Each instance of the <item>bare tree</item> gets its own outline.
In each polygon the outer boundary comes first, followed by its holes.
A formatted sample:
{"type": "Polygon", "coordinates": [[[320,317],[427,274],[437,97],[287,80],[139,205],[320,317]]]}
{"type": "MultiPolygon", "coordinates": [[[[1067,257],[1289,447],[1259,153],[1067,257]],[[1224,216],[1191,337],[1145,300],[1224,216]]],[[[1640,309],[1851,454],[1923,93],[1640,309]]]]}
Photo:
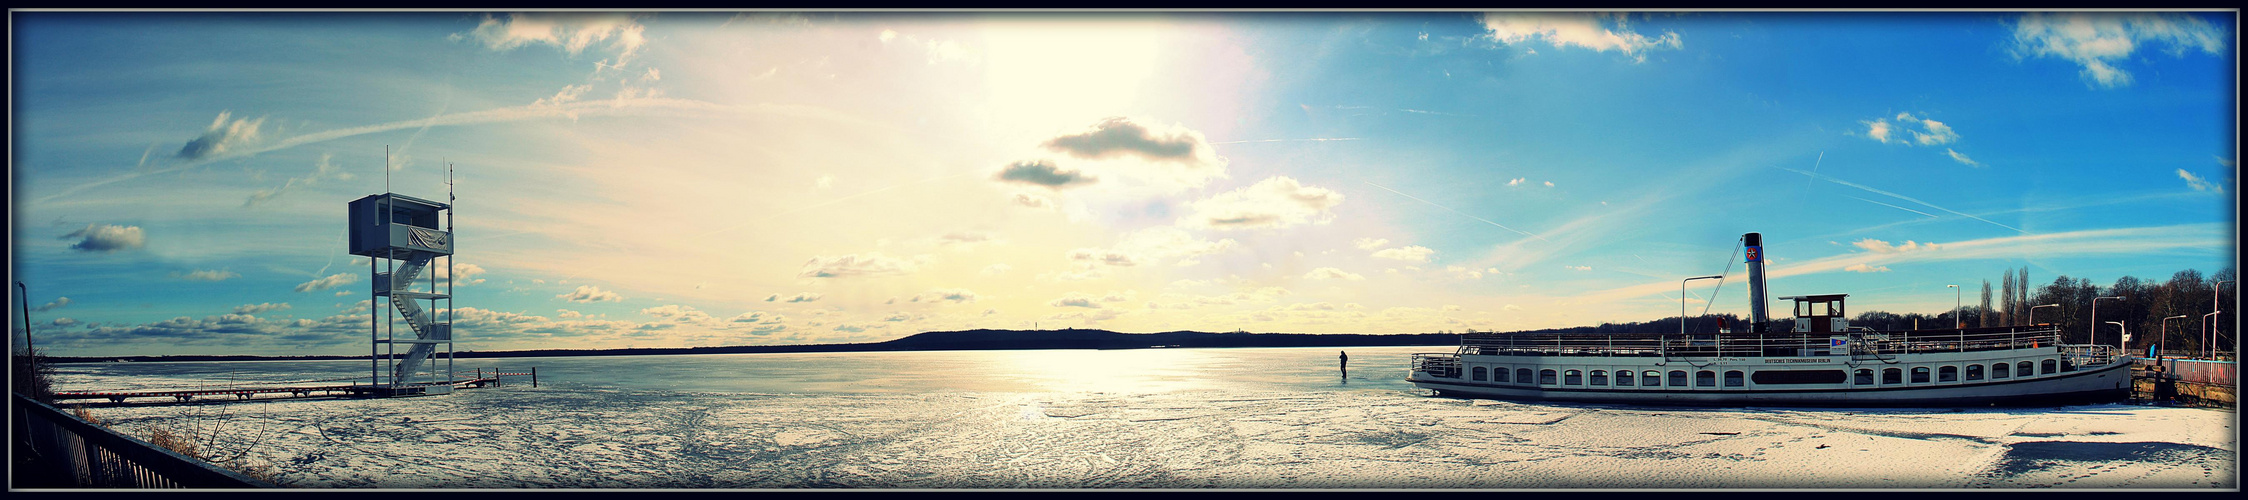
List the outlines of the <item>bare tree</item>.
{"type": "Polygon", "coordinates": [[[1983,327],[1989,327],[1994,326],[1994,319],[1992,316],[1993,294],[1993,290],[1990,283],[1987,279],[1982,281],[1978,314],[1978,326],[1983,327]]]}

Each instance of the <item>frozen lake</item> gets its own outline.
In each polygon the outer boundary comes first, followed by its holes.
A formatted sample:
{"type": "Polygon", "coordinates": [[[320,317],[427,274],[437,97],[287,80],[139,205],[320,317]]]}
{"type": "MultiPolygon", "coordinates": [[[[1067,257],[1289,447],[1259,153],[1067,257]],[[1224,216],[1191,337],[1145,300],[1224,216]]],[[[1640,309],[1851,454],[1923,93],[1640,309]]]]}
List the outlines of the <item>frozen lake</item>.
{"type": "MultiPolygon", "coordinates": [[[[540,388],[519,384],[430,397],[374,400],[276,399],[224,404],[155,404],[92,408],[93,414],[138,437],[156,419],[172,418],[227,429],[222,449],[243,450],[250,462],[271,465],[284,486],[326,488],[1994,488],[2238,489],[2237,419],[2234,411],[2117,404],[2034,408],[1825,409],[1759,407],[1711,409],[1520,403],[1426,397],[1404,381],[1408,353],[1449,351],[1442,347],[1350,348],[1350,379],[1338,377],[1335,348],[1282,348],[913,352],[479,359],[457,361],[456,369],[540,370],[540,388]]],[[[365,376],[363,362],[75,363],[61,366],[58,390],[172,387],[365,376]]]]}

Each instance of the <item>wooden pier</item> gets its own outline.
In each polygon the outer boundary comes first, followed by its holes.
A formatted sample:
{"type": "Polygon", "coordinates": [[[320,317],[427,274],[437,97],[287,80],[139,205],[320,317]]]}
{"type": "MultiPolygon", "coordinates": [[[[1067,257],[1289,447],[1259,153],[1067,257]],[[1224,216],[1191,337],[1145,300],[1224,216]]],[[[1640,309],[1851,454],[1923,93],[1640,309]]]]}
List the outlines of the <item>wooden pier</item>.
{"type": "Polygon", "coordinates": [[[445,382],[397,386],[346,384],[269,386],[123,391],[90,391],[58,392],[53,394],[54,401],[93,399],[106,399],[113,403],[123,403],[130,398],[172,398],[179,402],[186,402],[201,396],[234,396],[233,400],[248,400],[262,394],[287,394],[286,398],[300,398],[318,395],[368,398],[444,394],[456,388],[478,388],[503,385],[502,377],[530,376],[532,387],[537,387],[536,368],[532,368],[528,373],[505,373],[494,371],[487,375],[480,369],[472,377],[445,382]]]}

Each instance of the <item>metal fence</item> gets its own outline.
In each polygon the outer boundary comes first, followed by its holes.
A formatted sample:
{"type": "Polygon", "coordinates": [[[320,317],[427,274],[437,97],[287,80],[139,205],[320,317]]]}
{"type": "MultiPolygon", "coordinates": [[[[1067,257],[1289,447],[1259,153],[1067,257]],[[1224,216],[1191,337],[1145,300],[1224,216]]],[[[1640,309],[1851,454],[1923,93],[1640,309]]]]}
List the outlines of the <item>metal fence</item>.
{"type": "MultiPolygon", "coordinates": [[[[2163,372],[2181,382],[2228,386],[2235,386],[2238,380],[2237,361],[2220,361],[2185,359],[2160,359],[2159,364],[2163,367],[2163,372]]],[[[2137,362],[2142,365],[2153,365],[2158,362],[2152,359],[2138,358],[2137,362]]]]}
{"type": "Polygon", "coordinates": [[[276,486],[80,420],[55,408],[14,393],[12,417],[17,461],[11,473],[11,488],[266,488],[276,486]]]}

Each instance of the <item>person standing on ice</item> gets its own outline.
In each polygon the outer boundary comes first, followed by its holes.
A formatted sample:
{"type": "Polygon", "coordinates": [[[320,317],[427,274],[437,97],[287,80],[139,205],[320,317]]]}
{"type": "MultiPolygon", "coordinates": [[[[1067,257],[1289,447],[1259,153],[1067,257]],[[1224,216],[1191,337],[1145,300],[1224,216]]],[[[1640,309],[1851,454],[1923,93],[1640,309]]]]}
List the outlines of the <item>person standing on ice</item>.
{"type": "Polygon", "coordinates": [[[1341,374],[1343,378],[1347,379],[1347,367],[1348,359],[1347,352],[1339,351],[1340,364],[1341,374]]]}

